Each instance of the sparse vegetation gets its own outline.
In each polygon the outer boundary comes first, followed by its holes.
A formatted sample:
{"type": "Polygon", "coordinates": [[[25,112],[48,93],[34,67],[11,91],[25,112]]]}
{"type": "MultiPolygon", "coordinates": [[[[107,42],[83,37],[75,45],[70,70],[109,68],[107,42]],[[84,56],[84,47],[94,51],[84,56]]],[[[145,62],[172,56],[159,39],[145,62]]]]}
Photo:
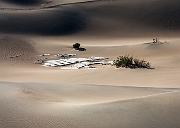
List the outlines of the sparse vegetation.
{"type": "MultiPolygon", "coordinates": [[[[153,41],[154,44],[163,44],[163,42],[160,41],[159,38],[154,38],[153,41]]],[[[165,42],[164,43],[165,43],[165,42]]]]}
{"type": "Polygon", "coordinates": [[[75,43],[74,45],[73,43],[73,48],[76,49],[76,50],[80,48],[80,44],[79,43],[75,43]]]}
{"type": "Polygon", "coordinates": [[[150,69],[151,68],[150,63],[144,60],[134,59],[135,58],[128,56],[130,55],[125,55],[127,56],[120,56],[117,58],[118,59],[113,61],[113,65],[117,67],[117,68],[121,67],[130,68],[145,68],[150,69]]]}

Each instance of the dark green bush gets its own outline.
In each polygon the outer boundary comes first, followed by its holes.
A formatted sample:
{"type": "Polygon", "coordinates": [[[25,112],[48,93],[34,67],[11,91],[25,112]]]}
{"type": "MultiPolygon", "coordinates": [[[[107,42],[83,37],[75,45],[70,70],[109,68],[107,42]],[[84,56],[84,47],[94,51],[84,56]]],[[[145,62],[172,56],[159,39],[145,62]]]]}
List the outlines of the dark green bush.
{"type": "Polygon", "coordinates": [[[143,60],[135,59],[133,57],[129,57],[129,55],[125,55],[127,56],[120,56],[117,58],[118,59],[113,61],[113,65],[117,67],[117,68],[121,67],[130,68],[149,68],[147,69],[151,68],[150,65],[150,63],[143,60]]]}
{"type": "Polygon", "coordinates": [[[118,60],[114,60],[114,64],[117,68],[122,67],[130,67],[133,63],[133,58],[126,55],[127,56],[120,56],[116,59],[118,60]]]}
{"type": "Polygon", "coordinates": [[[79,43],[75,43],[74,45],[73,43],[73,48],[75,49],[79,49],[80,48],[80,44],[79,43]]]}

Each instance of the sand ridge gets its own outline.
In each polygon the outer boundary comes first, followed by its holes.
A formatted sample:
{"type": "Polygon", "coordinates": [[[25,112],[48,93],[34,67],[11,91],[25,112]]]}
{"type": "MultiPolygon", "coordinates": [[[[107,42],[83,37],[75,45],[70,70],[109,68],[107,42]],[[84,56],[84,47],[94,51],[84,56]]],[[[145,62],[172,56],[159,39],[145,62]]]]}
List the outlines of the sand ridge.
{"type": "Polygon", "coordinates": [[[0,125],[4,127],[9,127],[13,126],[18,127],[22,126],[29,127],[40,127],[38,126],[47,127],[112,127],[116,127],[120,125],[123,127],[129,127],[136,124],[136,127],[154,127],[158,124],[158,126],[170,126],[177,127],[180,125],[177,120],[179,118],[179,114],[174,112],[178,109],[179,105],[172,102],[179,99],[179,89],[170,89],[166,88],[162,89],[154,88],[147,88],[125,87],[100,86],[94,85],[75,85],[59,84],[27,83],[18,83],[0,82],[1,94],[1,109],[4,110],[0,112],[3,117],[1,115],[0,120],[0,125]],[[52,101],[39,99],[39,95],[43,95],[53,100],[52,101]],[[65,99],[61,101],[54,101],[54,97],[65,99]],[[29,94],[22,94],[22,88],[29,91],[25,91],[29,94]],[[156,122],[163,119],[167,120],[162,123],[158,123],[156,122]],[[139,118],[144,120],[142,123],[137,123],[139,118]],[[115,102],[110,98],[118,98],[120,99],[115,102]],[[151,123],[147,125],[147,115],[151,123]],[[24,95],[33,95],[36,97],[27,97],[24,95]],[[102,102],[100,103],[96,102],[98,98],[102,102]],[[131,93],[132,98],[127,98],[127,97],[131,96],[128,94],[131,93]],[[140,114],[135,113],[146,113],[146,115],[140,114]],[[106,102],[108,96],[110,101],[106,102]],[[128,99],[123,100],[120,98],[125,98],[125,97],[128,99]],[[159,110],[160,108],[164,113],[163,114],[159,110]],[[36,91],[38,95],[34,95],[36,91]],[[157,112],[161,113],[161,114],[157,115],[157,112]],[[136,98],[138,94],[140,97],[136,98]],[[50,117],[52,120],[48,121],[50,117]],[[2,94],[2,88],[4,91],[2,94]],[[166,117],[168,113],[169,117],[166,117]],[[117,118],[111,118],[113,117],[119,117],[117,118]],[[108,89],[110,91],[105,91],[108,89]],[[89,93],[87,95],[86,91],[89,93]],[[146,95],[149,93],[151,95],[146,95]],[[102,95],[106,95],[106,97],[102,95]],[[85,103],[84,105],[81,103],[85,103]],[[45,121],[43,124],[43,120],[45,121]]]}

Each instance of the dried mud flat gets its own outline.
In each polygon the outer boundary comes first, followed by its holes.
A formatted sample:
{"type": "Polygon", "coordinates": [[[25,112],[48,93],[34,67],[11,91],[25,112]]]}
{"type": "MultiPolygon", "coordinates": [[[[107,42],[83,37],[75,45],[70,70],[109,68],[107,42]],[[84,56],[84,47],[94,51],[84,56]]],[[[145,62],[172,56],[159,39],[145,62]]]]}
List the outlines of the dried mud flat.
{"type": "Polygon", "coordinates": [[[157,128],[161,127],[166,128],[179,128],[180,110],[179,78],[180,70],[180,52],[179,23],[180,19],[179,8],[179,0],[155,0],[157,1],[148,0],[145,2],[142,0],[119,0],[111,1],[93,0],[95,1],[78,0],[74,1],[70,0],[25,0],[0,0],[0,109],[0,128],[17,128],[21,127],[28,128],[46,128],[50,127],[57,128],[73,128],[78,127],[95,128],[115,128],[119,127],[124,128],[157,128]],[[56,54],[67,54],[76,54],[76,57],[81,57],[102,56],[113,60],[122,55],[128,55],[149,61],[154,69],[127,69],[123,68],[117,69],[113,66],[108,65],[104,66],[99,66],[94,70],[83,69],[77,70],[61,70],[60,67],[42,67],[41,65],[33,64],[37,59],[57,59],[56,54]],[[87,51],[80,51],[72,49],[72,44],[78,42],[87,51]],[[157,37],[163,43],[152,43],[152,39],[157,37]],[[50,56],[39,56],[46,53],[50,54],[50,56]]]}

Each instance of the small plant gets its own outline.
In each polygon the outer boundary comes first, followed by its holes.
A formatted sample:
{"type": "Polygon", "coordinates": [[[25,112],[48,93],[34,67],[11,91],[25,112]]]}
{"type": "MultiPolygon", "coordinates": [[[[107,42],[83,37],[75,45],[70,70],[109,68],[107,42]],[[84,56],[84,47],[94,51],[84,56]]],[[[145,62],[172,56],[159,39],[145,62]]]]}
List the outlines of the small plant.
{"type": "Polygon", "coordinates": [[[80,44],[79,43],[75,43],[74,45],[73,43],[73,48],[75,49],[79,49],[80,48],[80,44]]]}
{"type": "Polygon", "coordinates": [[[117,58],[118,59],[113,61],[113,65],[117,67],[117,68],[121,67],[130,68],[145,68],[150,69],[151,67],[150,68],[150,63],[143,60],[135,59],[133,57],[129,57],[129,55],[125,55],[127,56],[120,56],[117,58]]]}

